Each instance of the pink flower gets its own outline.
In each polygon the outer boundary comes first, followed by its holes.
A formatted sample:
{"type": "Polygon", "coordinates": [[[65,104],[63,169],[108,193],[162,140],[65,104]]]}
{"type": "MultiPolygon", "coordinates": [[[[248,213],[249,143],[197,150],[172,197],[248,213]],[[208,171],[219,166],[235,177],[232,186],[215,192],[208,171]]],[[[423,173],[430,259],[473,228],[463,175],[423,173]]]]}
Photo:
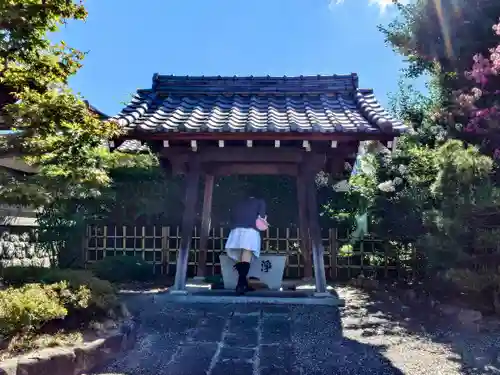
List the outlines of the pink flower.
{"type": "Polygon", "coordinates": [[[500,35],[500,22],[497,24],[493,25],[492,29],[495,31],[496,35],[500,35]]]}
{"type": "Polygon", "coordinates": [[[495,149],[494,153],[493,155],[494,159],[500,159],[500,149],[495,149]]]}
{"type": "MultiPolygon", "coordinates": [[[[500,43],[493,48],[489,49],[489,56],[486,57],[481,54],[474,55],[471,70],[464,72],[464,76],[468,79],[476,82],[479,87],[474,87],[468,92],[456,92],[457,104],[463,109],[460,113],[468,116],[469,120],[467,124],[463,129],[467,132],[474,132],[477,134],[487,134],[493,128],[500,128],[500,107],[497,107],[498,103],[488,108],[477,108],[475,104],[482,96],[500,95],[500,90],[496,90],[491,87],[485,88],[489,81],[490,76],[500,74],[500,43]]],[[[500,22],[492,27],[496,35],[500,35],[500,22]]],[[[495,157],[500,160],[500,148],[495,150],[495,157]]]]}

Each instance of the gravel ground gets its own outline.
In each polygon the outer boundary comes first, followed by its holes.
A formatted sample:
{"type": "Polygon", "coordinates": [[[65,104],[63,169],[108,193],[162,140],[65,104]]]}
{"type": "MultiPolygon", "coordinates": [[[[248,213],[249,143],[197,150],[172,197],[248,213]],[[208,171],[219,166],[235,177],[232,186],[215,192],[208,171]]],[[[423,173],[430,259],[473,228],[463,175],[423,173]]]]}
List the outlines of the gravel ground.
{"type": "Polygon", "coordinates": [[[341,287],[336,290],[346,301],[346,306],[341,312],[344,336],[368,345],[383,345],[382,354],[405,374],[447,374],[500,374],[500,332],[498,323],[487,331],[481,331],[457,327],[449,318],[443,317],[426,308],[422,310],[412,309],[393,297],[375,298],[357,289],[349,287],[341,287]]]}
{"type": "Polygon", "coordinates": [[[339,309],[321,306],[307,306],[231,305],[168,304],[163,294],[146,294],[129,297],[128,305],[133,313],[138,315],[141,325],[138,340],[135,348],[91,375],[199,375],[228,375],[235,374],[268,375],[399,374],[426,374],[439,375],[500,373],[492,364],[498,358],[492,354],[499,347],[484,335],[458,332],[432,318],[431,314],[417,314],[396,301],[392,303],[371,298],[366,294],[353,288],[341,287],[336,290],[346,301],[346,308],[339,309]],[[477,358],[484,362],[481,370],[467,369],[463,363],[467,359],[477,363],[477,358]]]}

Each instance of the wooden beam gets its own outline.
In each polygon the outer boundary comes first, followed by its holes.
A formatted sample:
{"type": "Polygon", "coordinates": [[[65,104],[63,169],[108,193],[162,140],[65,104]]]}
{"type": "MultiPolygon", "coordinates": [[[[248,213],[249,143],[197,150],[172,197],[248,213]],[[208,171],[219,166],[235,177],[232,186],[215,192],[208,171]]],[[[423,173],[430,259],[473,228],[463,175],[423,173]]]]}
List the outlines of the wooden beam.
{"type": "Polygon", "coordinates": [[[292,176],[297,175],[297,165],[292,163],[234,163],[228,162],[226,163],[212,163],[203,165],[203,169],[209,173],[217,176],[240,175],[290,175],[292,176]]]}
{"type": "Polygon", "coordinates": [[[302,166],[301,171],[304,175],[306,189],[307,199],[308,220],[311,240],[316,291],[319,294],[327,293],[327,289],[324,261],[324,248],[322,243],[317,204],[316,187],[315,185],[316,167],[313,159],[302,166]]]}
{"type": "MultiPolygon", "coordinates": [[[[278,148],[264,147],[260,148],[256,147],[252,148],[232,146],[234,147],[225,147],[221,148],[217,147],[201,147],[197,150],[203,162],[263,162],[267,163],[272,162],[284,162],[297,163],[302,161],[305,154],[304,150],[296,148],[287,149],[282,147],[278,148]]],[[[172,147],[161,150],[161,156],[169,158],[182,158],[187,161],[192,152],[189,148],[179,147],[172,147]]]]}
{"type": "Polygon", "coordinates": [[[307,202],[306,187],[306,181],[303,173],[299,173],[296,178],[298,211],[300,236],[300,250],[304,266],[304,279],[312,279],[313,275],[311,252],[311,246],[308,222],[307,202]]]}
{"type": "Polygon", "coordinates": [[[184,209],[182,224],[180,245],[177,258],[174,291],[185,291],[187,271],[189,252],[191,247],[192,233],[194,225],[196,204],[198,196],[198,187],[200,176],[200,167],[199,158],[193,156],[189,162],[187,179],[186,184],[186,191],[184,209]]]}
{"type": "Polygon", "coordinates": [[[323,153],[309,153],[296,149],[287,150],[283,149],[266,148],[262,149],[252,149],[233,147],[227,147],[228,153],[217,147],[194,153],[186,149],[171,147],[172,148],[162,150],[162,157],[167,158],[172,166],[172,169],[175,174],[181,174],[186,173],[186,166],[190,157],[194,155],[198,155],[199,159],[203,161],[202,170],[209,174],[218,175],[254,175],[258,174],[269,175],[290,175],[295,176],[298,172],[298,165],[302,159],[306,156],[315,164],[314,168],[318,171],[325,167],[327,156],[323,153]]]}
{"type": "Polygon", "coordinates": [[[396,137],[400,136],[400,133],[364,133],[342,132],[248,132],[168,132],[158,133],[132,132],[120,138],[146,140],[152,139],[165,140],[238,140],[244,141],[251,140],[255,141],[262,140],[273,141],[278,139],[282,141],[291,140],[328,141],[334,140],[341,141],[383,140],[388,141],[396,137]]]}
{"type": "Polygon", "coordinates": [[[200,238],[199,257],[197,267],[197,278],[204,278],[206,275],[206,262],[211,221],[212,201],[213,195],[214,179],[214,175],[208,173],[205,177],[205,181],[203,202],[202,215],[201,229],[200,238]]]}

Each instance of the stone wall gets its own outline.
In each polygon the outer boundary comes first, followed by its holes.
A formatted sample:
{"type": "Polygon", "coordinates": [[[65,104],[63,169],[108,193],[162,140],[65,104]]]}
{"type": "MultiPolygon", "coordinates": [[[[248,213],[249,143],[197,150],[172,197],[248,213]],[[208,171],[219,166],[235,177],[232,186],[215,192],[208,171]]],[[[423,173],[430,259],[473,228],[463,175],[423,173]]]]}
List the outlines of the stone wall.
{"type": "Polygon", "coordinates": [[[34,266],[49,267],[51,263],[50,260],[50,254],[45,250],[37,246],[34,228],[26,227],[12,227],[0,226],[0,262],[3,267],[16,266],[34,266]]]}

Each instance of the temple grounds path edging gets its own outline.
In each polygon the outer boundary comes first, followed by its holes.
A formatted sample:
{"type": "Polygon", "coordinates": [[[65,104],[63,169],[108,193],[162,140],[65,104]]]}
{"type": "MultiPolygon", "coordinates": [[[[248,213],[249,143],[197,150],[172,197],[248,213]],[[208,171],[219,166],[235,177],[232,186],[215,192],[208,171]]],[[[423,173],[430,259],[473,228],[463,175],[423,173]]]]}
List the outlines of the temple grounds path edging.
{"type": "Polygon", "coordinates": [[[121,322],[117,328],[108,331],[101,337],[95,340],[78,344],[73,347],[64,347],[46,348],[29,353],[0,362],[0,375],[81,375],[113,359],[122,352],[130,349],[135,345],[138,323],[129,316],[126,320],[121,322]]]}

